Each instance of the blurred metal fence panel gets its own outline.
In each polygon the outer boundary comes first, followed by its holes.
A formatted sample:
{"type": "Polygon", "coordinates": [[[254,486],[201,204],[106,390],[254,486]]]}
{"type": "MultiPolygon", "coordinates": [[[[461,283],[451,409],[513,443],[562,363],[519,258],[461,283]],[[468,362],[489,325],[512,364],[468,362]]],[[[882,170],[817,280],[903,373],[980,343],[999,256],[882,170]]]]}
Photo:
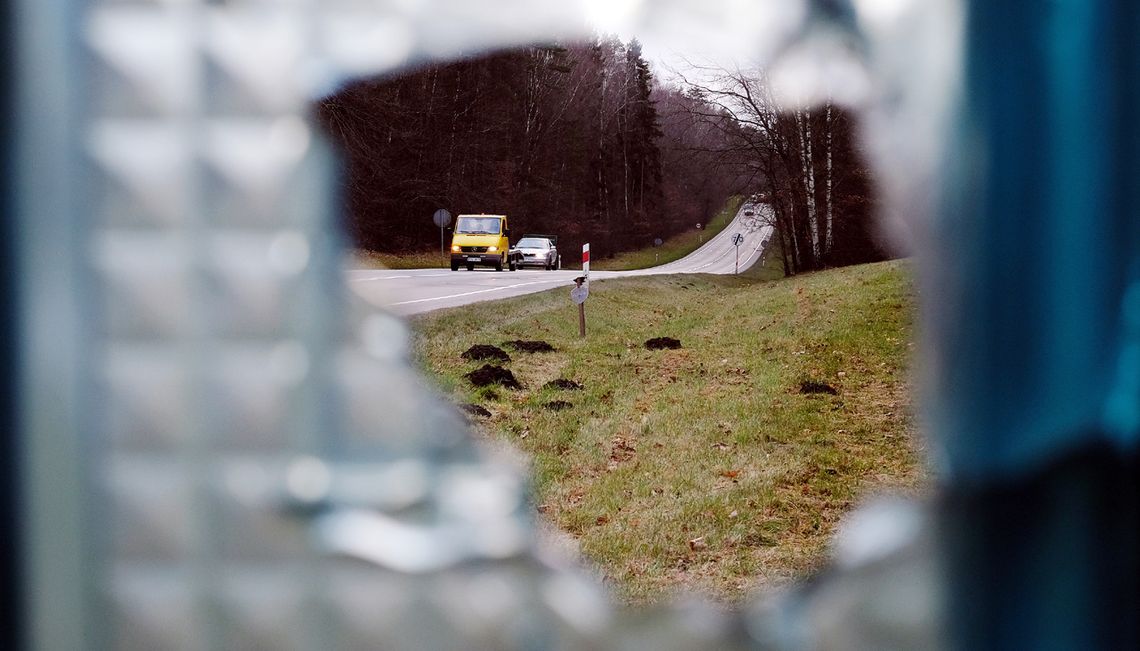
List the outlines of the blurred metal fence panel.
{"type": "MultiPolygon", "coordinates": [[[[308,101],[343,77],[579,30],[579,3],[488,1],[20,0],[15,5],[11,204],[15,212],[19,425],[26,646],[37,649],[430,648],[923,648],[937,642],[937,567],[928,520],[903,507],[868,529],[880,553],[858,556],[774,604],[729,615],[700,603],[633,616],[615,611],[595,582],[546,561],[535,540],[523,479],[478,456],[455,412],[420,385],[407,360],[408,334],[402,323],[344,300],[339,241],[331,215],[330,156],[307,121],[308,101]]],[[[765,2],[629,3],[628,11],[661,33],[747,43],[772,56],[836,37],[863,55],[876,82],[864,106],[891,208],[907,212],[920,237],[934,393],[932,423],[953,492],[942,526],[952,567],[958,641],[996,647],[1022,640],[1058,645],[1135,642],[1135,582],[1114,580],[1135,567],[1135,456],[1140,427],[1140,222],[1132,195],[1140,134],[1128,112],[1139,90],[1138,10],[1126,1],[967,4],[967,66],[960,70],[957,2],[765,2]],[[1111,497],[1132,495],[1112,520],[1111,497]],[[777,26],[753,35],[754,20],[777,26]]]]}

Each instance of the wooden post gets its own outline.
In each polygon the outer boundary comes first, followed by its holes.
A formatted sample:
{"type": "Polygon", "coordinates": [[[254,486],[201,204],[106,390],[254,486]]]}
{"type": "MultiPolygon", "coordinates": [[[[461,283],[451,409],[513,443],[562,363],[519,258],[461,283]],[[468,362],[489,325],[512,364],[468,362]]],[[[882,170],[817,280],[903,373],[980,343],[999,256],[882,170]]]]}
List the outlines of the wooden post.
{"type": "MultiPolygon", "coordinates": [[[[586,337],[585,313],[584,304],[588,296],[588,284],[587,277],[584,275],[574,279],[575,286],[570,292],[572,301],[578,305],[579,317],[579,333],[581,339],[586,337]]],[[[584,267],[588,267],[588,254],[584,254],[584,267]]]]}

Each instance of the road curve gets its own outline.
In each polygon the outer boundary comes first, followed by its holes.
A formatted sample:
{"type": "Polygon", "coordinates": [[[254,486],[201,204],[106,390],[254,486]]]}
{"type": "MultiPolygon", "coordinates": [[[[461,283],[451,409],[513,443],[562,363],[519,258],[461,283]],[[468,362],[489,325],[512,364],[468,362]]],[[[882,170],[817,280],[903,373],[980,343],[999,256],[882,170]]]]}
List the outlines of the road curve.
{"type": "MultiPolygon", "coordinates": [[[[350,270],[346,272],[351,289],[368,302],[396,314],[404,316],[481,301],[493,300],[541,291],[560,286],[570,287],[580,270],[498,272],[489,269],[470,272],[452,272],[446,269],[415,269],[411,270],[350,270]]],[[[630,271],[590,271],[591,281],[646,275],[703,273],[716,274],[733,274],[737,268],[737,256],[739,252],[739,270],[743,271],[757,262],[772,231],[770,208],[767,204],[745,203],[726,228],[701,247],[682,259],[652,268],[630,271]],[[734,246],[733,237],[738,232],[744,239],[739,247],[734,246]],[[744,215],[748,211],[754,211],[754,216],[744,215]]],[[[576,259],[579,252],[563,251],[563,261],[576,259]]]]}

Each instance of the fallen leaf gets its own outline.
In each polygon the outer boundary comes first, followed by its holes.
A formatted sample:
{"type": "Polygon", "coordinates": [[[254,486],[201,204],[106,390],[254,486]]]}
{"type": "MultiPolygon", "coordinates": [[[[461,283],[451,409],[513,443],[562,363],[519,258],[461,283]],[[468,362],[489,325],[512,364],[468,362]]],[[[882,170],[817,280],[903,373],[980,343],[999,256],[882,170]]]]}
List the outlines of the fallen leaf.
{"type": "Polygon", "coordinates": [[[702,536],[688,541],[689,546],[692,551],[702,551],[707,549],[708,545],[706,541],[704,536],[702,536]]]}
{"type": "Polygon", "coordinates": [[[739,474],[740,470],[725,470],[720,473],[721,477],[732,478],[736,478],[739,474]]]}
{"type": "Polygon", "coordinates": [[[608,516],[598,516],[596,520],[596,525],[601,526],[607,524],[609,520],[608,516]]]}
{"type": "Polygon", "coordinates": [[[738,518],[739,514],[737,510],[734,510],[727,516],[731,519],[738,518]]]}

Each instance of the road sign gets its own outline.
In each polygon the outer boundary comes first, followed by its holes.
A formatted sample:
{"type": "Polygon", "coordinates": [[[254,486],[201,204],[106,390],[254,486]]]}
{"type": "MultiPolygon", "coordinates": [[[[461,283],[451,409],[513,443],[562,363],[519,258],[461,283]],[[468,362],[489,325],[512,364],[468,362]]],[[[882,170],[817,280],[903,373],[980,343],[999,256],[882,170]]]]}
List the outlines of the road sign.
{"type": "Polygon", "coordinates": [[[432,218],[436,226],[440,228],[441,256],[443,264],[447,265],[447,258],[445,238],[445,229],[451,222],[452,217],[450,212],[442,208],[435,211],[432,218]]]}
{"type": "Polygon", "coordinates": [[[661,238],[655,238],[654,242],[654,246],[660,246],[663,242],[661,238]]]}
{"type": "Polygon", "coordinates": [[[585,283],[574,287],[570,293],[573,302],[579,305],[585,302],[588,297],[589,290],[585,283]]]}
{"type": "Polygon", "coordinates": [[[734,273],[739,274],[739,248],[744,240],[743,235],[739,233],[735,233],[732,238],[732,241],[735,246],[736,258],[736,264],[734,273]]]}

